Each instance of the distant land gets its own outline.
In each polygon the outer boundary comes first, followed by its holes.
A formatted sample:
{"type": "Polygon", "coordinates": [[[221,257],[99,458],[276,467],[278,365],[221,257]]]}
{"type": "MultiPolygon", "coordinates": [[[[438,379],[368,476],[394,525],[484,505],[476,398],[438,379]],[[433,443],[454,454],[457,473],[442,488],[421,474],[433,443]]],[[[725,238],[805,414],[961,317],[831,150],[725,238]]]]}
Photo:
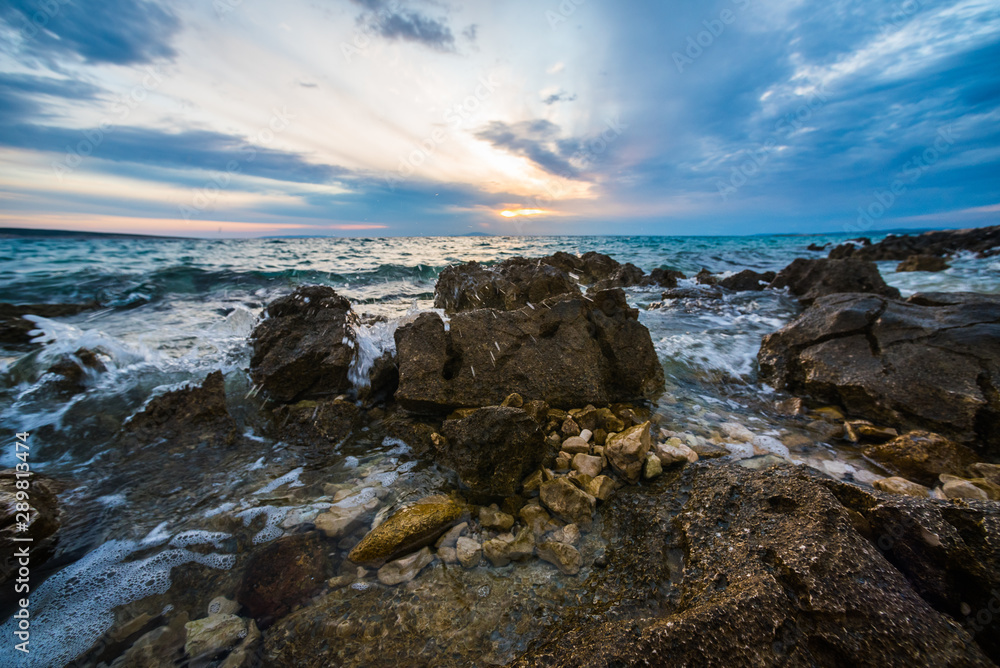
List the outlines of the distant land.
{"type": "Polygon", "coordinates": [[[112,238],[131,239],[170,239],[175,240],[194,239],[187,237],[118,233],[111,233],[80,231],[25,228],[0,228],[0,239],[41,237],[48,238],[103,238],[108,239],[112,238]]]}

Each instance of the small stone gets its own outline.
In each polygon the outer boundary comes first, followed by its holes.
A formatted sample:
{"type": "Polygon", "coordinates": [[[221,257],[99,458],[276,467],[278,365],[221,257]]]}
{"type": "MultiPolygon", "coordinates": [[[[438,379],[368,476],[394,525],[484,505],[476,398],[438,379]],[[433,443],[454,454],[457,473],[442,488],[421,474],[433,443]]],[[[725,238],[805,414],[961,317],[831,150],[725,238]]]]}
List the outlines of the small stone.
{"type": "Polygon", "coordinates": [[[513,541],[507,544],[507,556],[513,561],[523,561],[533,556],[535,551],[535,546],[534,535],[529,527],[524,527],[518,533],[513,541]]]}
{"type": "Polygon", "coordinates": [[[579,436],[581,431],[579,426],[571,417],[567,417],[563,422],[561,428],[561,433],[564,438],[574,436],[579,436]]]}
{"type": "Polygon", "coordinates": [[[789,448],[799,449],[810,446],[814,443],[813,439],[803,434],[794,433],[790,433],[782,436],[781,440],[784,445],[789,448]]]}
{"type": "Polygon", "coordinates": [[[601,472],[603,468],[602,458],[600,457],[581,453],[574,456],[571,463],[572,469],[592,478],[598,476],[601,472]]]}
{"type": "Polygon", "coordinates": [[[457,540],[468,527],[468,522],[462,522],[449,530],[441,536],[435,544],[435,547],[439,548],[444,547],[454,547],[457,541],[457,540]]]}
{"type": "Polygon", "coordinates": [[[582,558],[578,550],[574,547],[566,543],[554,541],[549,541],[540,544],[538,547],[538,555],[541,559],[554,565],[563,573],[567,575],[576,575],[580,570],[582,566],[582,558]]]}
{"type": "Polygon", "coordinates": [[[562,451],[572,454],[584,453],[585,454],[589,453],[591,448],[588,442],[580,436],[572,436],[563,441],[561,448],[562,451]]]}
{"type": "Polygon", "coordinates": [[[437,557],[443,562],[447,564],[452,564],[459,563],[456,548],[446,546],[438,548],[437,557]]]}
{"type": "Polygon", "coordinates": [[[569,473],[567,478],[583,491],[587,492],[587,487],[591,482],[594,477],[574,470],[569,473]]]}
{"type": "Polygon", "coordinates": [[[479,542],[468,537],[463,537],[459,538],[456,544],[456,555],[459,562],[464,568],[473,568],[479,565],[482,555],[482,547],[479,542]]]}
{"type": "Polygon", "coordinates": [[[350,585],[356,581],[355,576],[344,574],[328,579],[327,584],[331,591],[343,588],[350,585]]]}
{"type": "MultiPolygon", "coordinates": [[[[700,459],[712,459],[727,456],[731,454],[729,450],[721,446],[706,442],[707,443],[700,444],[691,448],[700,459]]],[[[663,461],[661,457],[661,463],[663,461]]]]}
{"type": "Polygon", "coordinates": [[[517,393],[512,393],[506,397],[501,404],[502,407],[507,407],[520,408],[524,405],[524,401],[521,395],[517,393]]]}
{"type": "Polygon", "coordinates": [[[796,416],[805,414],[807,412],[807,408],[801,398],[793,397],[776,403],[775,404],[776,410],[780,413],[787,416],[796,416]]]}
{"type": "Polygon", "coordinates": [[[531,474],[523,481],[522,486],[523,491],[526,493],[537,491],[544,479],[544,474],[540,469],[531,474]]]}
{"type": "Polygon", "coordinates": [[[600,445],[604,445],[608,434],[606,430],[602,428],[597,428],[599,429],[594,430],[593,436],[593,440],[595,444],[600,445]]]}
{"type": "Polygon", "coordinates": [[[559,449],[561,446],[563,440],[557,432],[553,431],[546,436],[546,444],[555,449],[559,449]]]}
{"type": "Polygon", "coordinates": [[[679,463],[683,464],[696,462],[699,456],[692,448],[682,443],[672,443],[680,439],[672,438],[666,443],[659,443],[654,446],[653,453],[659,460],[662,466],[670,466],[679,463]]]}
{"type": "Polygon", "coordinates": [[[643,478],[649,480],[657,477],[662,474],[663,470],[661,462],[658,456],[650,452],[647,457],[643,471],[643,478]]]}
{"type": "Polygon", "coordinates": [[[491,563],[496,568],[500,568],[509,565],[511,560],[507,552],[508,542],[499,537],[485,542],[482,547],[482,553],[491,563]]]}
{"type": "Polygon", "coordinates": [[[226,614],[235,614],[239,608],[239,604],[232,600],[224,596],[217,596],[210,601],[207,611],[209,615],[226,614]]]}
{"type": "Polygon", "coordinates": [[[556,471],[569,471],[571,463],[571,458],[569,454],[564,452],[560,452],[560,453],[556,458],[554,467],[556,471]]]}
{"type": "Polygon", "coordinates": [[[549,510],[571,522],[587,527],[591,526],[592,516],[596,507],[596,501],[595,497],[578,488],[566,478],[557,478],[549,482],[543,483],[540,490],[540,497],[542,502],[549,510]]]}
{"type": "Polygon", "coordinates": [[[192,660],[197,659],[208,660],[223,652],[228,652],[237,646],[248,633],[247,620],[232,614],[218,614],[186,623],[187,638],[185,644],[185,650],[192,660]]]}
{"type": "Polygon", "coordinates": [[[580,434],[579,438],[583,439],[585,442],[589,442],[593,436],[592,430],[588,429],[583,429],[580,434]]]}
{"type": "Polygon", "coordinates": [[[893,476],[874,481],[872,485],[877,489],[885,492],[917,497],[930,497],[930,489],[924,486],[900,477],[893,476]]]}
{"type": "Polygon", "coordinates": [[[613,415],[605,419],[603,423],[603,430],[609,434],[614,433],[619,433],[625,429],[625,424],[621,419],[613,415]]]}
{"type": "Polygon", "coordinates": [[[943,484],[941,489],[945,497],[949,499],[956,499],[961,498],[987,501],[989,498],[987,492],[979,488],[971,481],[944,474],[940,476],[943,484]]]}
{"type": "Polygon", "coordinates": [[[863,442],[870,443],[883,443],[891,440],[897,437],[898,433],[895,429],[878,427],[867,421],[863,420],[856,420],[844,422],[844,432],[847,440],[857,443],[863,442]]]}
{"type": "Polygon", "coordinates": [[[545,509],[536,502],[530,503],[522,507],[519,514],[522,521],[525,525],[530,528],[535,535],[540,535],[545,532],[545,527],[551,518],[545,509]]]}
{"type": "Polygon", "coordinates": [[[388,586],[394,586],[411,580],[426,566],[435,559],[429,547],[425,547],[415,553],[388,563],[379,568],[377,575],[380,582],[388,586]]]}
{"type": "Polygon", "coordinates": [[[831,406],[817,408],[814,412],[820,415],[823,419],[831,421],[843,421],[845,416],[839,408],[831,406]]]}
{"type": "Polygon", "coordinates": [[[587,492],[596,498],[602,501],[606,501],[612,494],[616,486],[614,481],[608,476],[603,475],[595,477],[588,486],[587,492]]]}
{"type": "Polygon", "coordinates": [[[754,434],[747,428],[743,425],[735,422],[728,422],[719,425],[728,438],[741,442],[749,442],[753,440],[754,434]]]}
{"type": "Polygon", "coordinates": [[[327,511],[317,516],[314,520],[315,527],[320,530],[329,538],[336,538],[348,535],[361,526],[368,515],[380,506],[378,499],[371,499],[370,501],[350,507],[332,507],[327,511]]]}
{"type": "Polygon", "coordinates": [[[479,508],[479,521],[482,526],[486,528],[502,531],[508,531],[514,526],[514,517],[501,511],[495,506],[479,508]]]}
{"type": "Polygon", "coordinates": [[[400,509],[365,536],[362,540],[349,554],[349,559],[353,562],[362,565],[376,567],[424,546],[432,544],[446,531],[456,524],[466,510],[464,505],[447,500],[443,502],[437,501],[430,503],[418,503],[400,509]]]}
{"type": "Polygon", "coordinates": [[[634,483],[638,481],[642,474],[642,470],[650,447],[650,422],[644,422],[620,433],[609,437],[605,449],[605,453],[614,469],[628,481],[634,483]]]}
{"type": "Polygon", "coordinates": [[[553,532],[552,537],[555,541],[574,545],[579,542],[581,535],[579,527],[575,524],[569,524],[553,532]]]}

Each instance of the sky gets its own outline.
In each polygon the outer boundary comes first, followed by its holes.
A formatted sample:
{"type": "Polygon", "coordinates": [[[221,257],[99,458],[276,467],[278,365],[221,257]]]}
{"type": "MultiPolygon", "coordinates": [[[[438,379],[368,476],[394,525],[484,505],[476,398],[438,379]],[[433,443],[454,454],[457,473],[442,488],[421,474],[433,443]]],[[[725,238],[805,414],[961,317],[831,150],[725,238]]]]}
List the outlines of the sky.
{"type": "Polygon", "coordinates": [[[882,229],[967,227],[1000,223],[1000,3],[996,0],[806,1],[796,0],[476,0],[197,0],[5,0],[0,6],[0,226],[214,237],[286,235],[397,236],[469,234],[641,234],[876,233],[882,229]]]}

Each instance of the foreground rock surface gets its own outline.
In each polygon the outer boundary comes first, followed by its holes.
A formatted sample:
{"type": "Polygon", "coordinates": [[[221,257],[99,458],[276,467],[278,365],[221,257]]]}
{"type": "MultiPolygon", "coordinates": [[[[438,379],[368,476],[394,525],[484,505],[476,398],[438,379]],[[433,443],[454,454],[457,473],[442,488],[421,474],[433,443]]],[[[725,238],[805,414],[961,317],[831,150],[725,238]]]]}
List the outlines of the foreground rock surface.
{"type": "Polygon", "coordinates": [[[663,384],[663,372],[647,329],[638,320],[638,312],[628,306],[623,291],[616,289],[594,293],[590,298],[566,295],[512,311],[485,309],[457,313],[450,318],[448,329],[437,313],[425,313],[395,331],[399,363],[399,387],[394,397],[407,410],[444,413],[457,408],[498,405],[513,392],[528,400],[543,400],[558,408],[610,403],[655,396],[663,384]]]}
{"type": "Polygon", "coordinates": [[[781,330],[764,338],[758,358],[762,378],[778,387],[843,406],[849,413],[899,428],[929,430],[967,445],[989,460],[1000,455],[1000,297],[967,293],[919,293],[902,302],[871,295],[844,294],[824,297],[781,330]]]}
{"type": "Polygon", "coordinates": [[[551,629],[545,638],[513,666],[720,665],[865,665],[898,666],[921,665],[988,666],[997,655],[997,628],[962,629],[961,599],[975,611],[988,604],[990,589],[998,586],[997,529],[1000,518],[994,505],[970,503],[964,510],[939,501],[886,496],[826,480],[785,466],[755,472],[736,465],[694,465],[652,487],[630,487],[620,491],[606,507],[606,530],[611,540],[608,569],[593,576],[594,598],[611,602],[599,615],[572,617],[551,629]]]}

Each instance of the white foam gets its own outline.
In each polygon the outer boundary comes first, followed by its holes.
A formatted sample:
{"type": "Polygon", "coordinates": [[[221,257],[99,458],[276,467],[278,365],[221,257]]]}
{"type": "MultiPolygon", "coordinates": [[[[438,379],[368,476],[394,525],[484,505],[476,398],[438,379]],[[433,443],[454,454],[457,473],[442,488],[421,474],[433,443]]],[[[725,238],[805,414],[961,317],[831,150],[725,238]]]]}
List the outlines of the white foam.
{"type": "Polygon", "coordinates": [[[386,353],[395,354],[395,343],[394,334],[399,323],[398,319],[388,321],[380,321],[369,324],[352,325],[354,332],[354,339],[357,345],[348,373],[348,378],[355,387],[361,388],[370,386],[369,374],[376,360],[386,353]]]}
{"type": "Polygon", "coordinates": [[[146,546],[158,545],[164,543],[170,538],[170,534],[165,530],[169,523],[168,521],[162,522],[148,533],[141,541],[141,545],[146,546]]]}
{"type": "Polygon", "coordinates": [[[382,442],[382,446],[390,449],[384,453],[387,456],[393,456],[410,453],[412,448],[403,440],[393,437],[385,437],[382,442]]]}
{"type": "Polygon", "coordinates": [[[233,509],[236,507],[236,503],[232,502],[225,502],[219,506],[207,510],[203,513],[203,517],[210,518],[233,509]]]}
{"type": "Polygon", "coordinates": [[[170,540],[169,546],[174,547],[178,547],[182,548],[197,545],[211,545],[217,549],[222,549],[222,542],[232,536],[230,534],[219,532],[212,532],[200,530],[190,530],[179,533],[170,540]]]}
{"type": "Polygon", "coordinates": [[[290,488],[305,486],[298,480],[303,470],[301,466],[272,481],[254,493],[254,495],[259,495],[271,493],[283,485],[288,484],[290,488]]]}
{"type": "Polygon", "coordinates": [[[265,525],[262,530],[257,533],[251,541],[255,544],[259,544],[273,540],[279,537],[283,534],[280,524],[285,517],[289,509],[270,506],[261,506],[248,509],[237,514],[236,517],[242,519],[245,526],[249,527],[255,518],[261,515],[266,515],[266,520],[265,525]]]}
{"type": "MultiPolygon", "coordinates": [[[[31,653],[18,656],[16,665],[25,668],[45,668],[67,664],[96,643],[113,625],[116,608],[153,595],[166,593],[171,585],[170,573],[173,567],[193,562],[227,571],[235,562],[234,555],[200,554],[183,549],[170,549],[143,559],[125,561],[141,545],[137,542],[112,540],[104,544],[48,579],[31,595],[32,611],[31,628],[38,631],[32,635],[31,653]]],[[[11,619],[0,628],[0,636],[12,639],[17,620],[11,619]]],[[[5,661],[14,655],[12,651],[4,654],[5,661]]]]}
{"type": "Polygon", "coordinates": [[[263,456],[258,459],[251,465],[247,469],[247,471],[251,471],[260,469],[264,468],[264,458],[263,456]]]}

